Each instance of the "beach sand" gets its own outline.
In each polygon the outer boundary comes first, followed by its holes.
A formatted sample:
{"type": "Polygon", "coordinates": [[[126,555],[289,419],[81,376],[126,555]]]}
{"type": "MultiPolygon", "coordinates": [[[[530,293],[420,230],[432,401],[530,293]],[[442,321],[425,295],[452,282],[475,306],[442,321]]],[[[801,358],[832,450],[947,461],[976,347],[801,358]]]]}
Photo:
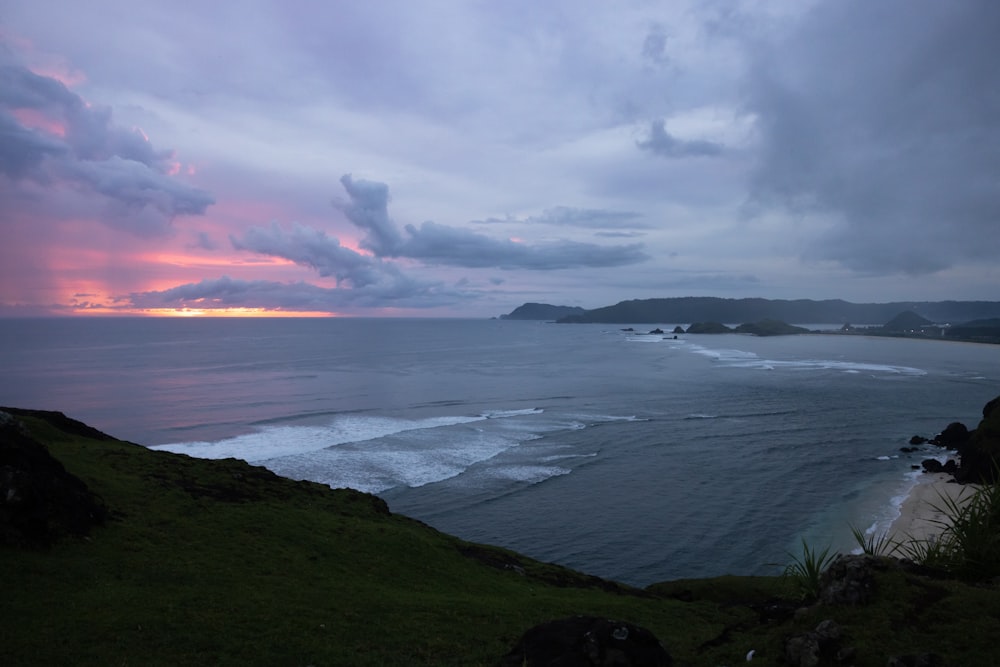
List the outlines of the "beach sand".
{"type": "Polygon", "coordinates": [[[940,510],[946,507],[945,497],[958,501],[967,500],[978,488],[974,485],[963,485],[953,482],[951,474],[933,474],[925,473],[920,478],[900,507],[900,516],[890,525],[889,534],[895,540],[925,540],[940,535],[948,521],[947,514],[940,510]]]}

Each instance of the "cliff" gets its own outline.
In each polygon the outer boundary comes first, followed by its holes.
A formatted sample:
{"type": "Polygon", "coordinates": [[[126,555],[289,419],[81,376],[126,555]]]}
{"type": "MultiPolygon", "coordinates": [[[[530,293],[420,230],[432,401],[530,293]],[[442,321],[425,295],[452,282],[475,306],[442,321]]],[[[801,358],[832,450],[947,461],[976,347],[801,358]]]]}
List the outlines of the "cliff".
{"type": "Polygon", "coordinates": [[[581,315],[586,312],[583,308],[567,306],[533,303],[528,302],[516,308],[510,313],[500,316],[500,319],[523,320],[556,320],[560,318],[577,315],[581,315]]]}

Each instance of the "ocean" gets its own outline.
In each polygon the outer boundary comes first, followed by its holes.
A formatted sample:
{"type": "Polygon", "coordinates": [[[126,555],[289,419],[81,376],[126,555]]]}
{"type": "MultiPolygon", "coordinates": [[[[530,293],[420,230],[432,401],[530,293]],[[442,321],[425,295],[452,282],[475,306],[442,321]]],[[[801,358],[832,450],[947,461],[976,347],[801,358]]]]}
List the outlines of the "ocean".
{"type": "Polygon", "coordinates": [[[926,445],[913,454],[900,452],[912,435],[933,436],[954,420],[975,428],[985,402],[1000,394],[1000,347],[965,343],[825,334],[766,338],[738,335],[644,335],[656,326],[572,325],[503,320],[390,319],[84,319],[0,320],[0,405],[58,410],[122,439],[160,449],[208,458],[237,457],[290,477],[379,494],[393,510],[465,539],[508,547],[529,556],[631,584],[726,574],[775,574],[807,543],[843,551],[852,549],[851,526],[884,531],[917,475],[912,466],[940,451],[926,445]]]}

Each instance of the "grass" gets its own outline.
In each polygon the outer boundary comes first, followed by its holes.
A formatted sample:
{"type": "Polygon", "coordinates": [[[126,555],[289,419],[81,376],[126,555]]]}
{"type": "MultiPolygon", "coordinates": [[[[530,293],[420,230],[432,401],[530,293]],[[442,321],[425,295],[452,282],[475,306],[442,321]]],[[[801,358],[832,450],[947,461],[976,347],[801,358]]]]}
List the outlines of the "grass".
{"type": "Polygon", "coordinates": [[[789,555],[793,561],[784,570],[783,576],[790,581],[799,598],[804,601],[814,601],[819,597],[821,576],[838,554],[829,554],[829,546],[821,551],[817,551],[809,546],[807,542],[802,539],[802,556],[789,555]]]}
{"type": "Polygon", "coordinates": [[[852,525],[851,530],[853,537],[863,553],[872,556],[885,556],[892,555],[898,549],[898,543],[891,539],[887,532],[866,534],[862,529],[852,525]]]}
{"type": "MultiPolygon", "coordinates": [[[[787,579],[780,577],[722,577],[659,583],[642,591],[529,559],[504,549],[467,543],[408,518],[387,513],[379,500],[365,494],[282,479],[236,460],[204,461],[70,432],[41,416],[22,418],[37,439],[105,501],[114,518],[84,539],[66,539],[43,551],[0,547],[4,587],[0,602],[0,664],[11,667],[22,665],[494,665],[529,626],[578,613],[619,619],[647,627],[664,643],[679,665],[737,664],[751,648],[762,665],[778,663],[784,637],[809,630],[825,617],[838,620],[859,652],[857,666],[885,665],[888,655],[934,650],[956,665],[991,665],[994,638],[1000,631],[1000,596],[995,588],[925,578],[897,571],[880,574],[876,601],[864,608],[815,607],[796,616],[765,614],[771,608],[795,609],[797,602],[786,600],[787,579]]],[[[802,564],[811,573],[827,556],[810,550],[802,564]]]]}
{"type": "Polygon", "coordinates": [[[941,528],[941,535],[932,541],[912,541],[902,546],[903,553],[917,562],[944,570],[958,577],[971,581],[979,581],[1000,576],[1000,484],[987,484],[979,487],[969,495],[962,494],[956,498],[940,495],[938,504],[931,507],[948,518],[937,522],[941,528]]]}

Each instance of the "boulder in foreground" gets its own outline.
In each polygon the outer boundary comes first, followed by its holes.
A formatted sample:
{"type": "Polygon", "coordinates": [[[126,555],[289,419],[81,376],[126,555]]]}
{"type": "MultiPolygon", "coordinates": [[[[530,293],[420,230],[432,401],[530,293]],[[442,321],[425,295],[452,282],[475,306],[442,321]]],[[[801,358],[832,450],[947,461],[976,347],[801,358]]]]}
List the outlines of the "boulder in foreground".
{"type": "Polygon", "coordinates": [[[577,616],[543,623],[528,630],[514,647],[499,663],[499,667],[670,667],[674,664],[672,658],[656,637],[648,630],[629,623],[587,616],[577,616]]]}

